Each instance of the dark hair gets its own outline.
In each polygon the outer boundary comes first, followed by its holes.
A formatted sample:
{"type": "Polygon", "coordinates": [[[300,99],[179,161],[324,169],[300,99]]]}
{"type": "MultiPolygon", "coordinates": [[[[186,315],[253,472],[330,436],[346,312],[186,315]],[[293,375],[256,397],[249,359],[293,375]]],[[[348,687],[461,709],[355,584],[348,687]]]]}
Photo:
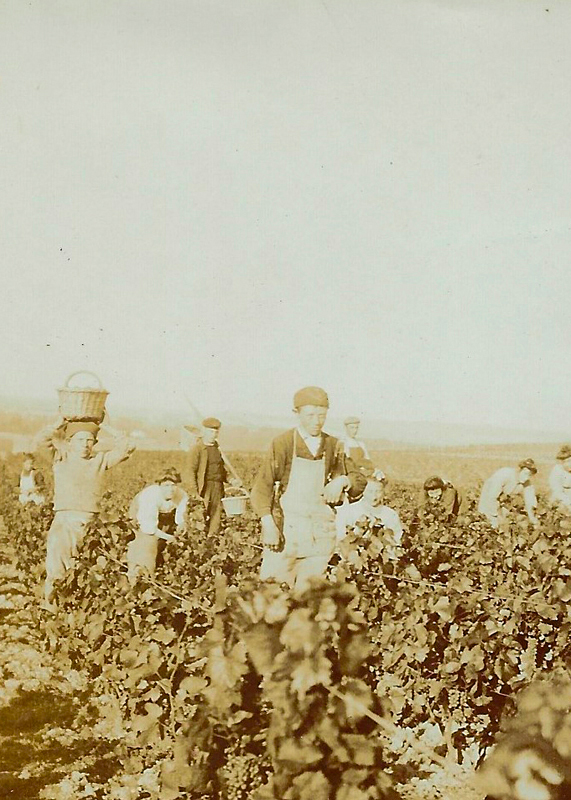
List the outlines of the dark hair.
{"type": "Polygon", "coordinates": [[[444,481],[438,476],[433,476],[429,478],[424,482],[424,490],[427,491],[438,489],[444,490],[446,485],[444,481]]]}
{"type": "Polygon", "coordinates": [[[179,484],[183,481],[180,474],[177,470],[173,468],[169,468],[161,473],[157,479],[157,483],[160,484],[167,482],[171,482],[179,484]]]}
{"type": "Polygon", "coordinates": [[[530,458],[523,460],[519,463],[518,467],[521,471],[523,469],[527,469],[533,474],[537,474],[537,468],[533,459],[530,458]]]}

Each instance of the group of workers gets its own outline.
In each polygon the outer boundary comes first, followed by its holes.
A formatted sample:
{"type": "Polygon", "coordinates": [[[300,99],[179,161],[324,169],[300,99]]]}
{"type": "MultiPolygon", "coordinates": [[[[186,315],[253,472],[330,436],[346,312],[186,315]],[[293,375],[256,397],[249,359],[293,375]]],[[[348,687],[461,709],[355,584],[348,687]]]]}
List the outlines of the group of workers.
{"type": "MultiPolygon", "coordinates": [[[[305,387],[294,394],[293,405],[297,425],[274,439],[250,490],[250,503],[261,521],[263,551],[260,578],[287,584],[296,591],[303,591],[314,577],[323,576],[341,539],[363,519],[389,532],[394,549],[402,544],[403,528],[397,512],[383,502],[387,476],[373,465],[365,444],[357,438],[360,420],[352,416],[345,420],[346,436],[339,440],[323,431],[329,407],[328,393],[318,387],[305,387]]],[[[70,422],[61,418],[38,434],[36,447],[46,447],[52,456],[54,484],[53,521],[47,537],[45,603],[52,608],[55,581],[70,568],[89,524],[99,511],[105,472],[130,457],[134,450],[127,437],[109,426],[92,422],[70,422]],[[112,439],[111,448],[104,451],[94,449],[101,431],[112,439]]],[[[202,421],[201,435],[190,451],[188,491],[183,490],[181,476],[174,468],[165,471],[133,498],[129,511],[136,528],[135,538],[128,545],[126,558],[129,578],[132,583],[143,570],[152,577],[163,544],[183,532],[190,498],[203,504],[207,536],[219,532],[222,522],[222,503],[226,483],[238,488],[241,484],[218,445],[221,422],[213,416],[202,421]]],[[[478,509],[496,529],[507,516],[510,499],[520,494],[530,523],[537,525],[537,500],[532,478],[538,471],[532,459],[525,459],[515,468],[505,467],[496,471],[483,485],[478,509]]],[[[434,475],[425,482],[414,523],[430,516],[451,523],[459,513],[462,498],[449,480],[434,475]]],[[[571,512],[571,446],[562,446],[550,476],[551,502],[571,512]]],[[[46,499],[44,482],[31,454],[26,455],[20,479],[20,502],[42,504],[46,499]]]]}

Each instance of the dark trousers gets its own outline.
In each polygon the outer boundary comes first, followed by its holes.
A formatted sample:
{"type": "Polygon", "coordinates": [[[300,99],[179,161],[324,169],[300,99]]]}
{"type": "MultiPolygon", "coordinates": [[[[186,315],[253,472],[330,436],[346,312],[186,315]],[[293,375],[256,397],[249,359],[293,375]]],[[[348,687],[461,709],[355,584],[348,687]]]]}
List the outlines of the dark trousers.
{"type": "Polygon", "coordinates": [[[224,484],[219,482],[206,481],[204,488],[203,498],[205,506],[205,518],[207,525],[207,534],[217,534],[221,528],[222,518],[222,499],[224,492],[224,484]]]}

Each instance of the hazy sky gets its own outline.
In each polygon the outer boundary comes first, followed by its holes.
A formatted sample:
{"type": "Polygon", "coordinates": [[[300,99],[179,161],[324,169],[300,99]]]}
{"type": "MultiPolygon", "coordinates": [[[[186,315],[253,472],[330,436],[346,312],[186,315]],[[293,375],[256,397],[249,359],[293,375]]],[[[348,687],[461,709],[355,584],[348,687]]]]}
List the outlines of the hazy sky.
{"type": "Polygon", "coordinates": [[[571,428],[571,260],[571,2],[297,0],[0,0],[0,121],[1,395],[55,396],[55,389],[72,369],[94,368],[111,391],[110,404],[182,410],[186,391],[205,413],[288,413],[294,390],[310,382],[329,389],[333,411],[384,418],[571,428]]]}

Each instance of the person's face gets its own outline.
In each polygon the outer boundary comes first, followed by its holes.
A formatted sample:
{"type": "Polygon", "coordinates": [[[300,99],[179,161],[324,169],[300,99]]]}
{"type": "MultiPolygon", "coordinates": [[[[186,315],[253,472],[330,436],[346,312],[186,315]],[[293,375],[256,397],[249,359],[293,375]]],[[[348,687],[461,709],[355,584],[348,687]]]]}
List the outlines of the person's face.
{"type": "Polygon", "coordinates": [[[308,434],[312,436],[316,436],[320,434],[325,423],[328,409],[322,406],[317,406],[307,405],[298,409],[297,413],[300,427],[308,434]]]}
{"type": "Polygon", "coordinates": [[[369,481],[363,494],[363,497],[373,508],[383,504],[384,496],[384,486],[376,481],[369,481]]]}
{"type": "Polygon", "coordinates": [[[531,478],[532,474],[531,470],[528,469],[528,468],[524,468],[520,470],[519,476],[519,480],[522,484],[526,482],[531,478]]]}
{"type": "Polygon", "coordinates": [[[205,444],[211,444],[217,441],[219,430],[214,428],[202,428],[202,439],[205,444]]]}
{"type": "Polygon", "coordinates": [[[24,470],[28,472],[32,470],[33,466],[33,460],[28,458],[26,458],[23,464],[24,470]]]}
{"type": "Polygon", "coordinates": [[[562,462],[563,467],[566,471],[571,472],[571,457],[565,458],[562,462]]]}
{"type": "Polygon", "coordinates": [[[359,423],[348,423],[345,427],[348,435],[353,438],[357,436],[359,428],[359,423]]]}
{"type": "Polygon", "coordinates": [[[91,456],[95,442],[95,436],[87,431],[79,431],[70,438],[69,443],[71,452],[83,458],[88,458],[91,456]]]}
{"type": "Polygon", "coordinates": [[[440,488],[434,488],[436,489],[431,489],[427,490],[428,497],[432,500],[434,501],[438,501],[441,499],[442,495],[442,489],[440,488]]]}
{"type": "Polygon", "coordinates": [[[160,484],[161,495],[163,500],[167,501],[171,501],[174,497],[176,485],[173,481],[165,481],[160,484]]]}

